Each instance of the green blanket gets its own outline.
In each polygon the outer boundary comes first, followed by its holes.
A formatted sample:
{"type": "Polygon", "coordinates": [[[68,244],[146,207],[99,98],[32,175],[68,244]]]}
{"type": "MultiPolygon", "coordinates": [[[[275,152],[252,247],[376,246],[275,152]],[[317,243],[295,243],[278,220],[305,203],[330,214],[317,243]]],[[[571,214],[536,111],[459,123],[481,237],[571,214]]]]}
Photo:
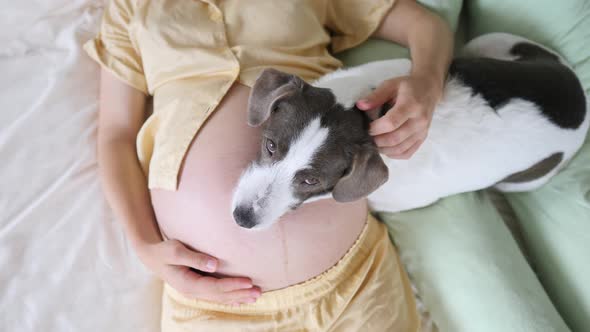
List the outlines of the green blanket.
{"type": "MultiPolygon", "coordinates": [[[[588,331],[590,324],[590,288],[585,283],[590,277],[590,143],[587,143],[569,166],[544,187],[534,192],[505,195],[519,219],[529,257],[528,263],[485,192],[469,193],[446,198],[426,208],[395,214],[380,214],[381,219],[389,226],[392,237],[409,272],[425,304],[441,331],[535,332],[540,331],[588,331]]],[[[445,18],[457,33],[458,48],[465,35],[469,38],[490,32],[507,32],[520,35],[544,44],[560,52],[573,66],[588,93],[590,88],[590,0],[467,0],[419,1],[445,18]]],[[[340,59],[349,66],[375,60],[409,56],[406,49],[384,41],[371,40],[358,47],[339,54],[340,59]]]]}

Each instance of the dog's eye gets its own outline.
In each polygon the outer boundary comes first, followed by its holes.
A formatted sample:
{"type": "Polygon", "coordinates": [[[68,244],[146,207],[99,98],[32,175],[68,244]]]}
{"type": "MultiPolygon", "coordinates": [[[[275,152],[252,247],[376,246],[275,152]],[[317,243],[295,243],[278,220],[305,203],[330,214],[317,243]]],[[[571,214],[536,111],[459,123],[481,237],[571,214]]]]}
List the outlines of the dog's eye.
{"type": "Polygon", "coordinates": [[[268,139],[266,141],[266,148],[270,155],[272,155],[276,150],[276,145],[272,140],[268,139]]]}
{"type": "Polygon", "coordinates": [[[317,178],[309,177],[311,178],[306,178],[304,181],[305,184],[308,185],[315,185],[319,183],[319,180],[317,178]]]}

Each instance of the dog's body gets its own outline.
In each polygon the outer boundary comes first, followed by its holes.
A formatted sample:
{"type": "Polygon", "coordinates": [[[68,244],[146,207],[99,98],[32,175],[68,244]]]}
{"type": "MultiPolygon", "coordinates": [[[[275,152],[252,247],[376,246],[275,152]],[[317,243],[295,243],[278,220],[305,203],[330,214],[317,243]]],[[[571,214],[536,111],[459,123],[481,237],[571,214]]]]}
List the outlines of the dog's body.
{"type": "MultiPolygon", "coordinates": [[[[494,62],[487,59],[457,59],[452,64],[442,100],[435,109],[427,138],[413,157],[408,160],[383,159],[389,170],[390,180],[368,196],[372,208],[379,211],[395,212],[425,206],[445,196],[494,186],[501,191],[525,191],[537,188],[545,183],[572,157],[582,144],[586,135],[588,124],[581,87],[573,74],[565,79],[549,80],[570,70],[557,60],[537,51],[532,54],[510,52],[520,38],[495,34],[479,38],[468,45],[469,55],[492,56],[498,59],[521,62],[494,62]],[[516,91],[530,89],[530,94],[553,94],[541,100],[516,91]],[[511,95],[508,99],[494,103],[494,93],[511,95]],[[560,106],[553,118],[547,109],[553,107],[552,102],[560,106]],[[493,83],[485,87],[486,80],[493,83]]],[[[366,88],[375,87],[388,78],[409,75],[411,64],[409,60],[387,60],[368,64],[345,71],[338,71],[324,77],[312,85],[331,89],[345,109],[353,107],[355,102],[369,92],[366,88]]]]}
{"type": "Polygon", "coordinates": [[[445,196],[494,186],[503,191],[523,191],[535,189],[545,183],[562,168],[581,146],[588,130],[587,101],[579,81],[559,56],[523,38],[505,34],[492,34],[476,38],[465,47],[470,57],[453,60],[443,97],[435,110],[427,139],[410,160],[396,160],[385,157],[379,158],[375,147],[367,133],[368,118],[353,105],[386,79],[410,74],[411,63],[407,60],[385,60],[331,73],[309,86],[289,75],[267,71],[253,88],[249,113],[251,125],[264,124],[264,132],[273,137],[264,139],[259,159],[243,174],[234,196],[234,216],[239,224],[248,228],[270,224],[288,210],[327,195],[344,202],[367,196],[373,210],[393,212],[425,206],[445,196]],[[269,149],[269,142],[278,149],[276,154],[269,149]]]}

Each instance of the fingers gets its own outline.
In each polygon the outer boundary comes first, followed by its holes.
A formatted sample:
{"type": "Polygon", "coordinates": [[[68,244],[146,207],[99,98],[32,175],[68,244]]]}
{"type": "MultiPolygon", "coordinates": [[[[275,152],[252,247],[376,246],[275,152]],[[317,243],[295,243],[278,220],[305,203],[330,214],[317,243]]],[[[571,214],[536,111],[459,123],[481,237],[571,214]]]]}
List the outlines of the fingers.
{"type": "Polygon", "coordinates": [[[251,303],[254,303],[261,295],[261,291],[258,287],[254,287],[246,290],[238,290],[230,292],[225,293],[220,297],[220,302],[227,304],[251,303]]]}
{"type": "Polygon", "coordinates": [[[195,297],[215,302],[228,304],[235,303],[253,303],[262,293],[259,287],[252,286],[251,282],[248,282],[250,287],[242,287],[247,284],[242,281],[232,280],[241,278],[223,278],[219,279],[212,277],[201,277],[194,287],[198,289],[197,293],[192,293],[195,297]]]}
{"type": "Polygon", "coordinates": [[[198,270],[208,272],[215,272],[218,265],[217,259],[208,255],[191,250],[179,241],[171,240],[167,242],[166,253],[170,258],[167,264],[170,264],[191,267],[198,270]]]}
{"type": "Polygon", "coordinates": [[[396,101],[394,107],[382,117],[371,122],[369,130],[369,135],[374,136],[375,144],[380,148],[380,152],[392,158],[408,159],[415,153],[426,138],[436,103],[441,92],[439,88],[420,77],[411,75],[404,77],[400,77],[383,82],[373,93],[363,100],[357,101],[357,107],[362,110],[370,110],[378,107],[390,100],[396,101]]]}
{"type": "Polygon", "coordinates": [[[374,137],[375,143],[379,148],[380,153],[384,154],[391,158],[398,159],[409,159],[419,147],[426,138],[428,131],[428,121],[419,117],[407,119],[399,128],[392,131],[381,134],[374,137]]]}
{"type": "Polygon", "coordinates": [[[411,136],[414,135],[418,128],[415,127],[413,121],[406,121],[402,126],[393,131],[389,131],[383,134],[378,135],[374,137],[375,144],[380,148],[393,147],[398,145],[407,139],[411,136]]]}
{"type": "Polygon", "coordinates": [[[210,278],[212,280],[208,280],[209,278],[205,278],[204,282],[210,282],[214,285],[207,285],[211,288],[215,288],[219,292],[230,292],[242,289],[248,289],[253,287],[252,281],[248,278],[240,277],[230,277],[226,278],[210,278]]]}
{"type": "Polygon", "coordinates": [[[222,303],[243,302],[249,299],[257,299],[261,294],[261,290],[257,287],[253,286],[250,279],[241,277],[219,278],[203,276],[185,267],[173,267],[166,279],[169,284],[175,289],[189,298],[197,298],[222,303]]]}
{"type": "Polygon", "coordinates": [[[261,289],[252,285],[251,281],[245,278],[223,278],[219,279],[211,277],[201,277],[195,284],[196,293],[193,293],[196,297],[209,300],[210,301],[229,304],[234,303],[253,303],[257,298],[261,296],[261,289]]]}
{"type": "Polygon", "coordinates": [[[370,94],[356,103],[357,107],[362,110],[370,110],[381,106],[385,103],[396,98],[397,93],[399,85],[403,78],[398,78],[385,81],[370,94]]]}
{"type": "Polygon", "coordinates": [[[420,147],[424,140],[422,139],[423,140],[419,140],[407,150],[403,153],[401,154],[399,158],[402,159],[409,159],[420,147]]]}
{"type": "Polygon", "coordinates": [[[385,147],[379,148],[380,153],[387,155],[389,158],[398,159],[409,159],[417,150],[424,140],[424,134],[415,134],[404,140],[404,141],[393,147],[385,147]]]}
{"type": "Polygon", "coordinates": [[[413,114],[410,110],[399,105],[396,105],[390,110],[382,117],[370,123],[369,134],[373,136],[381,135],[387,133],[391,132],[397,129],[403,125],[413,114]]]}

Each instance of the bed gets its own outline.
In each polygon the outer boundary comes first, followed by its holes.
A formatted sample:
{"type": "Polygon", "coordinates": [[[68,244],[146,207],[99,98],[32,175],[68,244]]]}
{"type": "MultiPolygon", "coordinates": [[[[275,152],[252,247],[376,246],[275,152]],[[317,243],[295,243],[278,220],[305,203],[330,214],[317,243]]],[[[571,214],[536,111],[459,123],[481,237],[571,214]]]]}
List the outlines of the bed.
{"type": "MultiPolygon", "coordinates": [[[[98,67],[81,50],[81,44],[95,35],[101,15],[102,0],[31,0],[4,2],[0,14],[0,206],[0,331],[60,331],[159,331],[161,285],[141,264],[127,243],[102,194],[97,171],[96,148],[96,127],[98,84],[98,67]]],[[[437,264],[440,250],[450,246],[430,240],[441,236],[432,233],[433,227],[415,220],[419,214],[410,213],[392,217],[391,227],[402,236],[395,241],[436,323],[445,331],[506,331],[485,306],[473,305],[484,302],[460,292],[467,286],[455,280],[445,284],[453,287],[442,289],[440,281],[449,269],[437,264]]],[[[560,279],[552,278],[547,286],[561,305],[560,313],[569,319],[570,327],[587,326],[590,296],[581,302],[571,302],[572,296],[556,287],[560,279]]],[[[512,4],[533,7],[532,1],[511,1],[472,0],[467,7],[467,16],[474,17],[495,8],[500,16],[511,12],[524,13],[523,8],[511,9],[512,4]]],[[[458,25],[459,12],[464,5],[461,0],[426,0],[421,1],[446,18],[455,29],[458,25]]],[[[389,52],[390,48],[371,41],[354,51],[340,56],[347,64],[370,60],[380,52],[389,52]]],[[[586,18],[569,20],[575,29],[590,30],[590,4],[582,0],[568,0],[568,11],[586,18]]],[[[565,55],[575,59],[588,91],[590,82],[590,54],[582,48],[565,55]]],[[[528,318],[527,296],[543,289],[536,284],[503,309],[528,318]]],[[[477,193],[465,201],[449,200],[429,210],[435,218],[466,202],[479,203],[477,193]]],[[[488,224],[489,228],[478,228],[474,230],[500,242],[510,238],[509,232],[502,227],[488,224]]],[[[545,242],[528,241],[533,253],[543,254],[543,244],[548,242],[556,248],[565,241],[565,234],[552,238],[538,237],[545,242]]],[[[577,161],[576,182],[590,185],[586,162],[577,161]]],[[[473,31],[478,34],[492,30],[494,16],[476,21],[473,31]]],[[[491,275],[487,282],[500,281],[495,285],[502,287],[513,281],[504,274],[491,275]]],[[[549,35],[558,47],[569,43],[567,30],[562,34],[549,35]]],[[[530,238],[547,231],[542,225],[524,227],[530,238]]],[[[538,197],[517,196],[513,207],[520,216],[534,211],[524,211],[517,202],[538,197]]],[[[524,260],[507,262],[515,270],[528,264],[524,260]]],[[[525,284],[536,277],[531,272],[525,276],[514,276],[525,284]]],[[[590,239],[589,225],[581,225],[578,232],[590,239]]],[[[556,310],[548,303],[549,317],[562,324],[561,318],[551,317],[556,310]]],[[[578,247],[555,251],[565,257],[578,247]]],[[[527,31],[534,31],[542,20],[533,20],[527,31]]],[[[538,265],[540,271],[547,270],[554,261],[538,265]]],[[[520,32],[509,25],[501,25],[510,32],[520,32]]],[[[533,313],[534,318],[546,314],[543,310],[533,313]]],[[[588,197],[578,208],[590,206],[588,197]]],[[[590,272],[587,266],[572,273],[590,272]]],[[[520,252],[517,247],[509,247],[509,253],[520,252]]],[[[402,56],[408,54],[398,49],[395,54],[402,56]]],[[[531,323],[521,331],[536,327],[531,323]]],[[[553,15],[550,9],[542,15],[553,15]]]]}
{"type": "Polygon", "coordinates": [[[0,331],[159,331],[160,285],[143,267],[125,241],[122,230],[114,219],[102,195],[97,174],[96,145],[97,83],[98,67],[80,50],[80,44],[95,35],[101,13],[101,1],[46,0],[42,1],[15,1],[3,5],[0,14],[0,73],[0,157],[1,162],[0,198],[0,331]]]}

